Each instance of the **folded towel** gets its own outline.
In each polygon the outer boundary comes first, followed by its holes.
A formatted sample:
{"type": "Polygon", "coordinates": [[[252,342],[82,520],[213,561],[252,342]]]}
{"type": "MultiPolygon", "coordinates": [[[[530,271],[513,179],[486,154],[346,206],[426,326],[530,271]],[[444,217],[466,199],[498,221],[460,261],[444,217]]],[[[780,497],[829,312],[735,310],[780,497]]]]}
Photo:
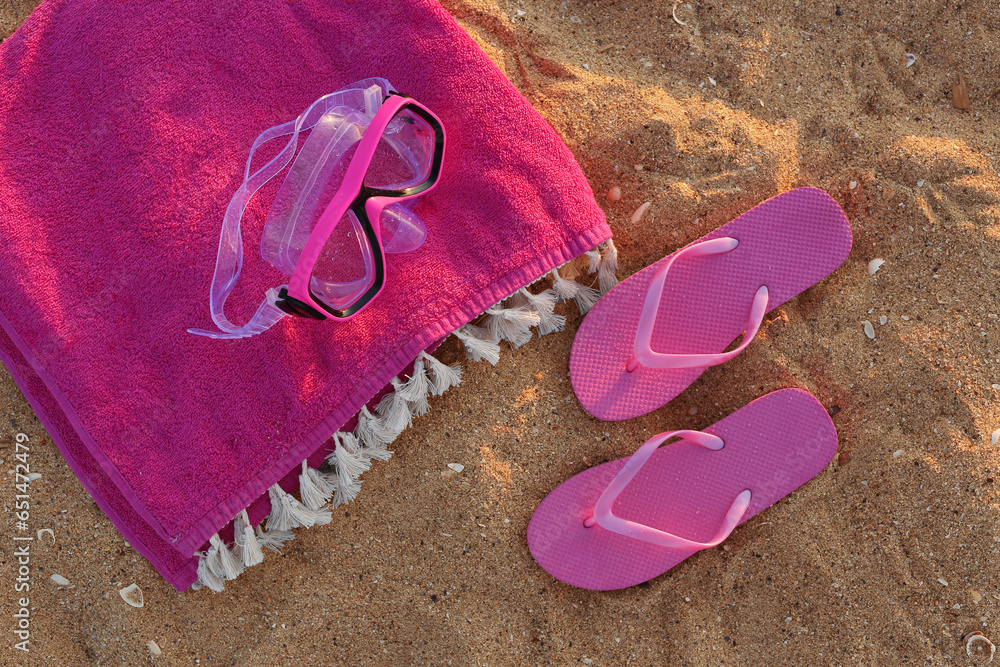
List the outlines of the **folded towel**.
{"type": "MultiPolygon", "coordinates": [[[[128,541],[180,590],[199,576],[239,569],[228,540],[245,563],[256,562],[258,546],[281,541],[286,526],[309,524],[298,515],[331,493],[352,494],[356,489],[336,486],[336,477],[366,466],[389,430],[410,418],[397,408],[436,378],[410,366],[422,351],[547,272],[611,237],[584,176],[559,138],[444,9],[431,0],[254,2],[47,0],[0,49],[0,360],[7,366],[76,474],[128,541]],[[433,110],[445,124],[449,143],[440,182],[416,207],[429,232],[419,251],[388,257],[386,289],[368,309],[346,324],[286,318],[265,334],[242,340],[216,340],[190,335],[187,327],[211,327],[207,302],[223,212],[240,181],[248,150],[259,131],[294,118],[319,96],[369,76],[380,76],[433,110]],[[393,390],[374,417],[362,409],[359,442],[346,439],[356,414],[387,385],[393,390]],[[319,465],[336,443],[332,472],[316,501],[316,476],[300,467],[319,465]],[[297,487],[300,472],[307,478],[302,505],[280,490],[297,487]],[[257,542],[247,542],[254,523],[269,513],[267,530],[257,542]],[[236,534],[217,532],[237,517],[236,534]],[[408,365],[417,379],[404,383],[408,365]]],[[[244,273],[226,308],[235,322],[248,320],[265,290],[286,280],[256,254],[269,194],[264,190],[246,211],[244,273]]],[[[489,341],[501,336],[523,343],[523,323],[543,324],[541,298],[523,290],[506,305],[518,315],[494,309],[494,327],[462,330],[474,356],[490,356],[489,341]]]]}

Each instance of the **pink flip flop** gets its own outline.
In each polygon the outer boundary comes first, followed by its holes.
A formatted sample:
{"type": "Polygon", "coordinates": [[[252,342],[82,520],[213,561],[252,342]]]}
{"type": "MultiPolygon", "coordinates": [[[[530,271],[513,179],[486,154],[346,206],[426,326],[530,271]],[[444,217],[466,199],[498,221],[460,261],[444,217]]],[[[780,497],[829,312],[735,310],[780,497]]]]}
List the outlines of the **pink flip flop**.
{"type": "Polygon", "coordinates": [[[570,376],[576,396],[591,415],[609,422],[643,415],[669,402],[690,385],[708,366],[720,364],[739,354],[752,340],[765,314],[831,274],[846,258],[852,246],[851,228],[843,211],[829,195],[815,188],[799,188],[769,199],[729,223],[628,278],[607,293],[589,312],[575,336],[570,359],[570,376]],[[722,351],[745,331],[742,344],[727,353],[722,351]]]}
{"type": "Polygon", "coordinates": [[[554,577],[573,586],[594,590],[612,590],[637,585],[665,572],[698,550],[714,547],[727,538],[732,530],[817,475],[831,460],[837,448],[837,433],[827,411],[810,393],[797,389],[784,389],[755,400],[703,431],[674,431],[649,438],[631,458],[611,461],[583,471],[562,483],[540,503],[527,527],[527,543],[536,562],[554,577]],[[661,448],[663,442],[676,435],[685,439],[661,448]]]}

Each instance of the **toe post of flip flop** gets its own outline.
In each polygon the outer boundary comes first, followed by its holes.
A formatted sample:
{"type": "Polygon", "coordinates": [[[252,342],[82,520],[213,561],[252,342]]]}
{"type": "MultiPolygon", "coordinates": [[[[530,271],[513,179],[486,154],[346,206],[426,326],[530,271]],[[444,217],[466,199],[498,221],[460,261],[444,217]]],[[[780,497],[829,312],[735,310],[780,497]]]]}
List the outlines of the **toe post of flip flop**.
{"type": "Polygon", "coordinates": [[[570,361],[570,378],[576,395],[587,412],[601,420],[616,421],[644,415],[666,404],[691,384],[709,366],[721,364],[739,354],[750,344],[766,314],[822,280],[844,262],[852,246],[852,231],[843,210],[827,193],[815,188],[799,188],[771,198],[727,224],[626,279],[601,298],[587,314],[574,339],[570,361]],[[744,331],[740,345],[727,353],[723,351],[744,331]]]}
{"type": "Polygon", "coordinates": [[[694,553],[721,543],[734,529],[819,474],[831,461],[837,449],[837,434],[829,414],[816,398],[801,389],[782,389],[759,398],[702,431],[675,431],[652,437],[630,457],[607,462],[574,475],[550,492],[535,510],[527,529],[527,543],[536,562],[556,579],[576,587],[594,590],[613,590],[633,586],[659,576],[694,553]],[[663,445],[674,436],[683,440],[663,445]]]}

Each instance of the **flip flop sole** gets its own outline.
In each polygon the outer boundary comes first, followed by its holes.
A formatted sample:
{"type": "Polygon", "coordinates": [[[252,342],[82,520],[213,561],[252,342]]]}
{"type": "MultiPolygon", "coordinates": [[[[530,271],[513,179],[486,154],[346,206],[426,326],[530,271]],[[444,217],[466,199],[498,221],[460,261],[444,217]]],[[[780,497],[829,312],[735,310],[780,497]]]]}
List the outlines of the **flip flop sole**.
{"type": "MultiPolygon", "coordinates": [[[[699,242],[727,235],[740,241],[738,248],[712,257],[681,258],[668,272],[650,344],[654,352],[688,354],[723,352],[745,329],[753,297],[761,285],[768,286],[768,310],[774,309],[823,279],[843,263],[851,250],[852,236],[848,220],[836,201],[823,191],[813,188],[801,188],[773,197],[702,238],[699,242]]],[[[584,319],[576,335],[570,356],[570,377],[575,392],[583,407],[593,416],[606,421],[617,421],[646,414],[672,400],[692,383],[705,369],[657,369],[640,367],[630,374],[628,370],[643,303],[655,272],[668,256],[624,280],[597,302],[584,319]]]]}
{"type": "MultiPolygon", "coordinates": [[[[752,492],[750,503],[740,525],[817,475],[832,460],[837,448],[837,433],[827,411],[810,393],[797,389],[784,389],[761,397],[704,430],[722,437],[726,446],[716,452],[683,440],[660,447],[616,500],[613,510],[617,516],[696,541],[708,541],[716,534],[735,497],[747,488],[752,492]]],[[[601,494],[628,459],[624,458],[592,467],[563,482],[540,503],[528,524],[527,540],[531,553],[539,565],[557,579],[580,589],[612,590],[637,585],[662,574],[694,553],[654,545],[594,526],[583,526],[601,494]]]]}

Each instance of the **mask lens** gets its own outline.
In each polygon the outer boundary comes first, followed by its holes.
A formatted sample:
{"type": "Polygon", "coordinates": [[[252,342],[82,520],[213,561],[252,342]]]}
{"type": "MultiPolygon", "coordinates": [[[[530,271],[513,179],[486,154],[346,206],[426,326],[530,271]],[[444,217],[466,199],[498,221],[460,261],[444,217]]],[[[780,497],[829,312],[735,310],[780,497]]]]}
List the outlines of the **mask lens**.
{"type": "Polygon", "coordinates": [[[421,117],[404,107],[390,121],[380,139],[365,177],[365,185],[380,189],[399,190],[414,186],[426,181],[429,177],[434,154],[436,139],[435,133],[430,124],[421,117]]]}
{"type": "Polygon", "coordinates": [[[349,210],[339,222],[324,245],[314,267],[310,281],[310,288],[315,297],[334,309],[342,309],[367,289],[373,273],[372,262],[372,249],[362,228],[354,213],[349,210]]]}

